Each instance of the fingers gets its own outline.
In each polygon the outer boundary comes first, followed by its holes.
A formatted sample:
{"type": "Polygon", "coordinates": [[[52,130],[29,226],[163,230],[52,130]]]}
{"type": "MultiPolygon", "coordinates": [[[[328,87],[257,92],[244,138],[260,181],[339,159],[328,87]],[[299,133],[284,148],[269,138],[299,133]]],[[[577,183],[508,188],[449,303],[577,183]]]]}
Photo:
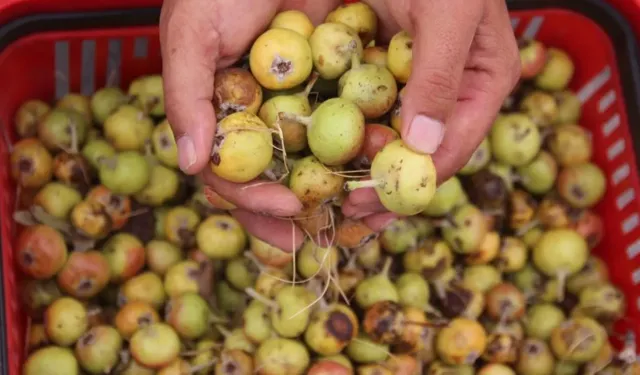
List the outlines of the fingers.
{"type": "Polygon", "coordinates": [[[247,231],[259,239],[287,252],[291,252],[295,251],[301,247],[305,237],[303,233],[291,220],[281,219],[261,215],[245,210],[238,209],[231,211],[231,214],[247,231]]]}
{"type": "Polygon", "coordinates": [[[401,112],[402,120],[402,137],[406,144],[417,152],[431,154],[435,152],[445,136],[445,125],[455,106],[465,65],[476,30],[482,16],[483,1],[449,0],[433,0],[429,1],[412,1],[411,17],[414,24],[412,69],[410,78],[405,88],[401,112]]]}
{"type": "Polygon", "coordinates": [[[461,83],[460,98],[447,124],[447,132],[439,149],[432,157],[438,173],[438,181],[443,182],[465,165],[490,128],[505,98],[512,90],[519,78],[520,67],[517,45],[512,29],[506,6],[500,2],[492,2],[487,8],[478,30],[468,62],[469,69],[465,71],[461,83]]]}
{"type": "Polygon", "coordinates": [[[195,174],[204,168],[209,159],[216,122],[212,101],[214,76],[220,43],[219,36],[211,24],[209,12],[213,11],[211,2],[207,0],[166,0],[161,10],[160,29],[166,113],[177,141],[180,168],[187,174],[195,174]]]}
{"type": "Polygon", "coordinates": [[[232,183],[217,176],[206,168],[202,174],[205,184],[225,199],[242,209],[250,211],[262,213],[274,216],[286,217],[295,215],[302,210],[302,204],[294,194],[283,185],[271,182],[258,181],[241,184],[232,183]]]}
{"type": "Polygon", "coordinates": [[[363,221],[369,228],[375,232],[380,232],[387,228],[389,225],[400,217],[396,214],[388,212],[386,213],[376,214],[365,217],[363,221]]]}

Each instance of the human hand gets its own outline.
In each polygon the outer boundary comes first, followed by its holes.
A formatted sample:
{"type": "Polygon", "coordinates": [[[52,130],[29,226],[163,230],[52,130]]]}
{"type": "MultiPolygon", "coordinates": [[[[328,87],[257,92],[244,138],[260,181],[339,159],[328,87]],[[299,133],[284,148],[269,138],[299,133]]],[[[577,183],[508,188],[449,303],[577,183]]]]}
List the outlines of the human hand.
{"type": "Polygon", "coordinates": [[[205,183],[221,196],[237,206],[231,213],[250,233],[285,250],[292,250],[301,245],[304,237],[302,232],[289,221],[275,218],[292,216],[303,208],[296,196],[284,186],[276,184],[262,184],[258,181],[242,184],[231,183],[211,173],[207,167],[209,161],[216,124],[216,117],[212,101],[214,93],[214,77],[215,71],[232,65],[247,51],[255,38],[265,30],[278,11],[296,9],[308,14],[314,24],[322,22],[328,13],[339,4],[341,0],[273,0],[256,2],[251,0],[222,1],[218,0],[164,0],[160,22],[160,35],[162,54],[166,112],[178,145],[180,168],[189,175],[202,172],[205,183]]]}
{"type": "MultiPolygon", "coordinates": [[[[431,154],[438,174],[438,182],[443,182],[463,167],[485,136],[506,97],[517,83],[520,73],[520,62],[517,45],[506,6],[504,0],[479,0],[475,1],[455,0],[362,0],[373,8],[379,17],[379,41],[388,41],[400,30],[406,30],[412,37],[412,73],[407,83],[401,104],[402,138],[408,146],[421,153],[431,154]]],[[[359,189],[350,193],[342,208],[345,216],[364,219],[368,221],[391,217],[372,189],[359,189]]]]}

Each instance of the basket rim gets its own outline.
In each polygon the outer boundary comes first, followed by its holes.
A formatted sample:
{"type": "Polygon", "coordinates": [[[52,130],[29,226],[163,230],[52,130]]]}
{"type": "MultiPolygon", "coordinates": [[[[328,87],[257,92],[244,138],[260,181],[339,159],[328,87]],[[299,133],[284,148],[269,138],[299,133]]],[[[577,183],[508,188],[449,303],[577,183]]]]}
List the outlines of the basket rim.
{"type": "MultiPolygon", "coordinates": [[[[633,149],[637,165],[640,165],[640,126],[634,126],[630,124],[640,124],[640,50],[636,36],[630,24],[622,13],[604,0],[507,0],[509,11],[564,10],[582,15],[596,23],[608,36],[617,58],[617,69],[626,77],[620,83],[623,92],[625,109],[629,119],[627,126],[632,137],[633,149]]],[[[148,7],[146,8],[116,9],[107,10],[52,13],[41,13],[18,17],[0,26],[0,57],[10,45],[33,34],[61,31],[75,31],[95,29],[108,29],[132,27],[157,26],[160,18],[160,7],[148,7]]],[[[0,257],[0,361],[1,375],[10,375],[6,320],[5,286],[3,280],[5,266],[3,257],[0,257]]],[[[0,222],[7,219],[0,215],[0,222]]],[[[0,252],[4,249],[0,243],[0,252]]]]}

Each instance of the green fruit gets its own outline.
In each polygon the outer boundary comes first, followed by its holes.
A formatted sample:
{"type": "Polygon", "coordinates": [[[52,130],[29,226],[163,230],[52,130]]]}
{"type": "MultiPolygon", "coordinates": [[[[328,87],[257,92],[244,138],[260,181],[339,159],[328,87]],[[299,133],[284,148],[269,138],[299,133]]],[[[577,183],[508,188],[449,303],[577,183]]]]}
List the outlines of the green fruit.
{"type": "Polygon", "coordinates": [[[105,160],[99,169],[99,174],[100,182],[115,194],[124,195],[132,195],[142,191],[150,180],[150,169],[147,160],[140,153],[133,151],[125,151],[117,154],[115,157],[105,160]]]}
{"type": "Polygon", "coordinates": [[[22,370],[22,375],[78,375],[80,371],[77,361],[73,353],[70,349],[53,346],[49,346],[38,350],[30,355],[27,359],[22,370]]]}

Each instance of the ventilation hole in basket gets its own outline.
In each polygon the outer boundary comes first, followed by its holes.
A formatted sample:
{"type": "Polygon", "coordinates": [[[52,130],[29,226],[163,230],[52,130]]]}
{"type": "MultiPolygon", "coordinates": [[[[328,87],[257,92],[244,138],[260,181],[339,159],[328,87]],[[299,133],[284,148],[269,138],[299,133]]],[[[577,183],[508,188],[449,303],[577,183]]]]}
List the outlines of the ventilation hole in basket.
{"type": "Polygon", "coordinates": [[[139,59],[144,59],[147,57],[148,53],[148,39],[145,37],[139,37],[134,39],[134,58],[139,59]]]}
{"type": "Polygon", "coordinates": [[[54,47],[55,55],[54,66],[56,98],[59,99],[69,93],[69,42],[65,41],[57,41],[54,47]]]}
{"type": "Polygon", "coordinates": [[[536,16],[531,19],[531,20],[523,33],[522,37],[526,39],[535,39],[536,36],[542,25],[544,21],[544,17],[542,16],[536,16]]]}
{"type": "Polygon", "coordinates": [[[636,228],[640,222],[640,216],[636,213],[634,213],[622,222],[622,228],[623,234],[626,234],[630,232],[636,228]]]}
{"type": "Polygon", "coordinates": [[[609,120],[603,124],[602,129],[603,134],[604,136],[608,136],[612,134],[619,126],[621,122],[620,114],[616,112],[609,120]]]}
{"type": "Polygon", "coordinates": [[[625,143],[624,139],[619,139],[607,148],[607,157],[609,161],[613,160],[614,159],[622,153],[625,149],[625,143]]]}
{"type": "Polygon", "coordinates": [[[81,93],[85,95],[90,96],[95,90],[95,65],[96,43],[94,40],[84,40],[82,43],[82,62],[81,85],[81,93]]]}
{"type": "Polygon", "coordinates": [[[616,204],[618,209],[621,210],[625,208],[628,204],[632,202],[635,197],[635,192],[633,188],[629,188],[619,195],[616,199],[616,204]]]}
{"type": "Polygon", "coordinates": [[[615,103],[617,96],[616,92],[612,89],[609,91],[599,100],[598,105],[598,109],[600,113],[603,113],[610,108],[613,103],[615,103]]]}
{"type": "Polygon", "coordinates": [[[636,285],[640,284],[640,269],[637,269],[632,272],[632,281],[634,285],[636,285]]]}
{"type": "Polygon", "coordinates": [[[519,18],[512,18],[511,20],[511,24],[513,29],[517,28],[518,24],[519,24],[520,20],[519,18]]]}
{"type": "Polygon", "coordinates": [[[107,69],[106,73],[107,81],[107,86],[120,86],[120,76],[121,54],[122,45],[121,40],[115,39],[110,39],[108,43],[108,50],[107,69]]]}
{"type": "Polygon", "coordinates": [[[593,97],[593,95],[597,92],[610,80],[611,76],[611,69],[608,65],[605,68],[588,82],[579,90],[577,95],[582,104],[584,103],[593,97]]]}
{"type": "Polygon", "coordinates": [[[628,260],[631,260],[640,255],[640,239],[638,239],[628,246],[626,251],[628,260]]]}

